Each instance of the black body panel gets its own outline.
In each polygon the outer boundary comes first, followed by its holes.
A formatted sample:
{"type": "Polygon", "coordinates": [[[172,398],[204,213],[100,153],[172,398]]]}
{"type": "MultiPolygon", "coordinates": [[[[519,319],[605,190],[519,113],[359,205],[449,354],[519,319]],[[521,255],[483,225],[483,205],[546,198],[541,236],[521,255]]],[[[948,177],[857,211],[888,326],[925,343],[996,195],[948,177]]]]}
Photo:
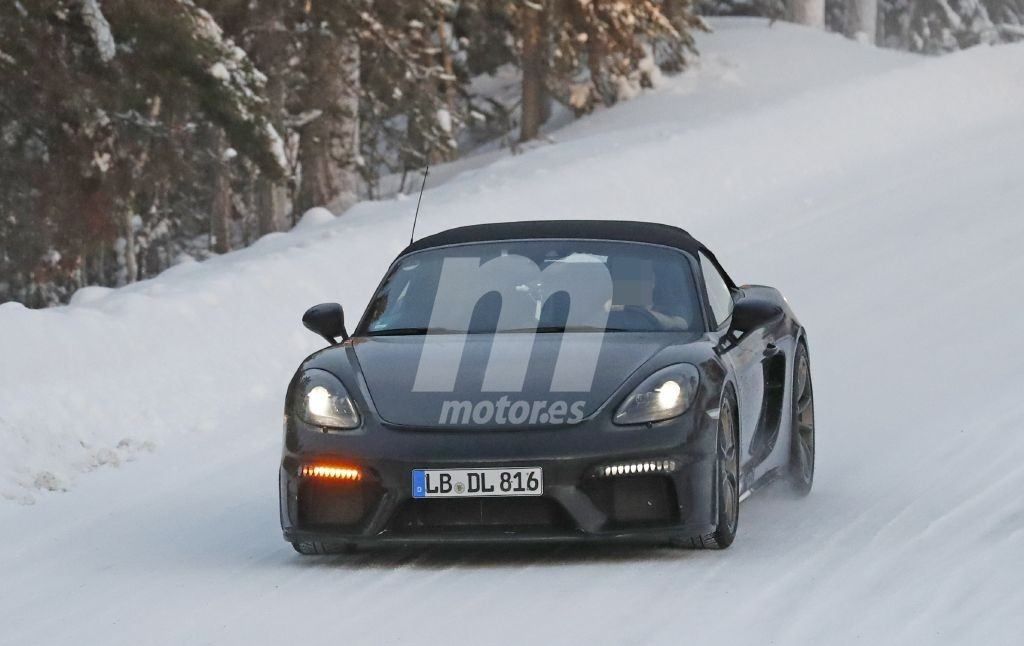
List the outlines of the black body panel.
{"type": "MultiPolygon", "coordinates": [[[[382,422],[398,426],[429,428],[444,426],[433,412],[441,409],[440,400],[457,399],[473,403],[494,393],[481,393],[480,387],[493,335],[471,335],[465,339],[465,348],[453,346],[452,352],[462,352],[463,359],[456,388],[451,392],[413,392],[413,385],[424,337],[356,337],[351,346],[360,371],[368,387],[368,393],[382,422]]],[[[660,333],[604,334],[597,370],[590,391],[571,395],[586,402],[582,412],[587,416],[593,414],[621,385],[626,379],[667,346],[683,344],[698,339],[699,335],[660,333]]],[[[520,346],[519,352],[532,354],[533,359],[523,389],[516,397],[528,400],[541,400],[552,397],[548,389],[563,334],[524,335],[513,334],[505,341],[520,346]]],[[[529,423],[507,424],[504,428],[529,428],[529,423]]]]}

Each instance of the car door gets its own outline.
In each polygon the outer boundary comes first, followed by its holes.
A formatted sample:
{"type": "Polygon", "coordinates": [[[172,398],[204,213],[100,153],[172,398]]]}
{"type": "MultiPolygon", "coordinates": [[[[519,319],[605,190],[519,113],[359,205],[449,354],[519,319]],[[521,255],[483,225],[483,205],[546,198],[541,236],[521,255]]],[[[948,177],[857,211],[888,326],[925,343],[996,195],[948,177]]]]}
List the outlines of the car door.
{"type": "Polygon", "coordinates": [[[737,343],[725,338],[729,331],[729,325],[734,305],[734,298],[738,292],[710,254],[700,251],[699,256],[712,325],[725,343],[720,346],[724,349],[721,357],[732,370],[736,383],[740,436],[740,457],[741,467],[747,464],[751,456],[751,448],[761,415],[765,387],[762,363],[769,344],[762,329],[747,335],[737,343]]]}

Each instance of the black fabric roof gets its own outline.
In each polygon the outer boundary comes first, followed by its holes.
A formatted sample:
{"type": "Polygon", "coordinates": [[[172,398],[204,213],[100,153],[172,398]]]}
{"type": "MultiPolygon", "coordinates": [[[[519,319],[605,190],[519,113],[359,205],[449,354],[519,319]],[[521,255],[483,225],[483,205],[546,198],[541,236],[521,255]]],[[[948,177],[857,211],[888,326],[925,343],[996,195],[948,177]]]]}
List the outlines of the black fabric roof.
{"type": "Polygon", "coordinates": [[[425,249],[455,244],[524,239],[591,239],[661,244],[694,254],[703,246],[683,229],[662,224],[642,222],[602,220],[547,220],[470,225],[451,229],[425,237],[410,244],[400,255],[425,249]]]}

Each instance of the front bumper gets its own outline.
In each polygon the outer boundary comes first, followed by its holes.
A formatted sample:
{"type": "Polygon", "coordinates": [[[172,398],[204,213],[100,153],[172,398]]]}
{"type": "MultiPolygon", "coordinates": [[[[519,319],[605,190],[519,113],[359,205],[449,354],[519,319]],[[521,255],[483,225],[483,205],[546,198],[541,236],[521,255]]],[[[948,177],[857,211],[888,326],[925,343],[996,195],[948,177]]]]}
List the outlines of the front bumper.
{"type": "Polygon", "coordinates": [[[696,536],[713,530],[716,513],[714,499],[715,421],[701,411],[690,411],[680,418],[641,428],[624,428],[591,420],[567,428],[508,431],[441,431],[398,429],[367,421],[368,427],[349,433],[325,433],[294,418],[287,419],[284,455],[279,473],[281,522],[285,540],[292,542],[378,543],[471,542],[537,542],[602,540],[659,541],[696,536]],[[411,498],[413,469],[466,469],[495,467],[541,467],[545,476],[543,496],[423,499],[411,498]],[[303,465],[326,462],[358,467],[364,476],[357,482],[320,480],[299,475],[303,465]],[[671,472],[604,475],[604,465],[675,461],[671,472]]]}

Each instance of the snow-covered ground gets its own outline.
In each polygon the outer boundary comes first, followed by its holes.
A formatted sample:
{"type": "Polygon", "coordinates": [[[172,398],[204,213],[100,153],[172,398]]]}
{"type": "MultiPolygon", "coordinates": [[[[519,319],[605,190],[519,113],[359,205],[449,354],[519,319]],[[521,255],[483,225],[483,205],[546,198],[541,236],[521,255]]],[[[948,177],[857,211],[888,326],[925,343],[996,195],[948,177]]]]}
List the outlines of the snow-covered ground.
{"type": "Polygon", "coordinates": [[[1018,644],[1024,634],[1024,369],[1024,311],[1019,283],[1024,263],[1024,47],[979,48],[937,60],[868,49],[834,36],[756,21],[721,21],[702,41],[700,66],[649,94],[553,133],[556,143],[461,172],[425,194],[419,234],[473,222],[553,217],[649,219],[684,226],[711,246],[738,281],[778,285],[810,330],[818,413],[818,471],[814,493],[798,502],[769,490],[742,505],[739,540],[725,553],[622,548],[479,549],[394,551],[335,558],[300,558],[279,538],[276,477],[283,390],[298,360],[321,345],[297,320],[307,305],[340,300],[354,319],[390,260],[408,240],[412,200],[363,204],[337,222],[310,217],[296,232],[268,236],[252,248],[200,264],[180,265],[156,279],[115,291],[85,289],[70,306],[42,311],[0,307],[0,644],[537,643],[1018,644]]]}

